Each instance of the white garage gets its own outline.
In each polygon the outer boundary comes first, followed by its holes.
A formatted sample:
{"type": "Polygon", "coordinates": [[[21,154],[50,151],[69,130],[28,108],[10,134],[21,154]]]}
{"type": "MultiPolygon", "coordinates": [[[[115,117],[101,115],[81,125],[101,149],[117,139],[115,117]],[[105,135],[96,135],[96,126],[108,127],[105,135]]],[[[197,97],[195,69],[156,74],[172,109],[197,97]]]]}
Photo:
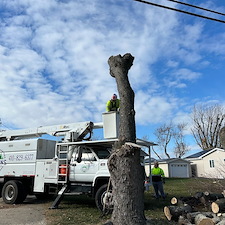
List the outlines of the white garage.
{"type": "Polygon", "coordinates": [[[187,163],[172,163],[170,164],[169,165],[169,171],[170,177],[186,178],[190,177],[189,172],[189,167],[187,163]]]}
{"type": "Polygon", "coordinates": [[[178,158],[174,158],[172,159],[168,159],[160,161],[159,160],[159,165],[164,171],[166,177],[177,178],[187,178],[191,177],[191,171],[190,162],[186,160],[178,158]]]}
{"type": "MultiPolygon", "coordinates": [[[[176,178],[187,178],[191,177],[191,170],[190,161],[178,158],[172,158],[170,159],[158,160],[159,164],[159,167],[163,169],[165,174],[165,177],[176,178]]],[[[149,163],[145,164],[146,172],[146,174],[149,174],[149,163]]],[[[153,161],[151,167],[152,168],[153,166],[153,161]]]]}

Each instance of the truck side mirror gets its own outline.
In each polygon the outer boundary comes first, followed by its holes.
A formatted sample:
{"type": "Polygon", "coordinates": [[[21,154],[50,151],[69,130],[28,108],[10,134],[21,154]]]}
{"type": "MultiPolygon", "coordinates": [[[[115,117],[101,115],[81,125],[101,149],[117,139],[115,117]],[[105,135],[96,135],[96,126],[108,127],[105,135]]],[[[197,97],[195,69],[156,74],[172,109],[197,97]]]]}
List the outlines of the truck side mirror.
{"type": "Polygon", "coordinates": [[[82,160],[82,149],[79,145],[78,151],[78,155],[76,160],[79,164],[82,160]]]}

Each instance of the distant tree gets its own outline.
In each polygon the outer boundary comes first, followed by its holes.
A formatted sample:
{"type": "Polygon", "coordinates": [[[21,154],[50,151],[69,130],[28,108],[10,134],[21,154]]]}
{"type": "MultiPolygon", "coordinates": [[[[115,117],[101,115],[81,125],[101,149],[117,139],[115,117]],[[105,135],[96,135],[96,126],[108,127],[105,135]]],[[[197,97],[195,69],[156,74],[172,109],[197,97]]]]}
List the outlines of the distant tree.
{"type": "Polygon", "coordinates": [[[185,123],[180,123],[176,125],[173,132],[173,136],[175,143],[174,154],[175,152],[176,157],[180,158],[186,154],[189,150],[189,148],[185,141],[185,138],[184,131],[186,128],[187,124],[185,123]]]}
{"type": "Polygon", "coordinates": [[[164,124],[158,128],[156,130],[154,133],[155,137],[156,135],[158,145],[162,148],[165,154],[169,159],[170,157],[170,156],[168,152],[168,146],[170,142],[173,135],[173,125],[171,121],[170,124],[164,124]]]}
{"type": "Polygon", "coordinates": [[[195,105],[193,109],[191,117],[193,121],[193,124],[192,133],[194,137],[196,142],[199,146],[201,149],[206,150],[212,149],[217,147],[221,147],[221,144],[219,139],[219,135],[220,129],[224,126],[225,112],[225,108],[218,104],[214,104],[216,105],[195,105]]]}
{"type": "Polygon", "coordinates": [[[158,127],[154,133],[157,138],[157,142],[158,144],[164,152],[167,157],[170,158],[170,154],[167,152],[169,151],[168,147],[172,140],[175,143],[174,152],[176,156],[177,157],[181,158],[189,149],[188,145],[186,144],[185,139],[184,130],[185,130],[187,125],[185,123],[181,123],[177,124],[176,125],[171,122],[168,124],[163,124],[162,126],[158,127]]]}
{"type": "MultiPolygon", "coordinates": [[[[156,156],[160,159],[161,159],[160,155],[156,152],[153,146],[152,145],[152,150],[156,156]]],[[[142,137],[143,140],[148,141],[149,141],[149,139],[148,135],[146,135],[142,137]]]]}
{"type": "Polygon", "coordinates": [[[225,148],[225,126],[221,128],[219,135],[221,145],[224,150],[225,148]]]}
{"type": "Polygon", "coordinates": [[[110,68],[110,75],[116,79],[119,94],[121,102],[120,109],[119,141],[114,147],[108,162],[108,165],[111,177],[113,192],[114,206],[111,219],[112,224],[117,225],[146,225],[146,220],[144,214],[144,172],[140,162],[140,148],[135,145],[136,141],[135,115],[134,106],[134,93],[130,85],[128,77],[128,72],[133,64],[134,57],[128,53],[123,56],[119,55],[110,57],[108,61],[110,68]]]}

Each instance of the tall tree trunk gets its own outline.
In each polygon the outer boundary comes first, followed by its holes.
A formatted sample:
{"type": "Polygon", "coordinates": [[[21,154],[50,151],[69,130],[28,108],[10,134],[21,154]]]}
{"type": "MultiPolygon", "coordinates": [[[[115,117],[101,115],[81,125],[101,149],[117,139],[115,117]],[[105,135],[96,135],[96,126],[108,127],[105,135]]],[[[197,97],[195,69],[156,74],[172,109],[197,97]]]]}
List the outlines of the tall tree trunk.
{"type": "Polygon", "coordinates": [[[128,53],[123,56],[119,55],[110,57],[108,61],[110,68],[110,73],[116,80],[119,94],[121,102],[120,107],[120,115],[119,138],[118,144],[114,146],[113,152],[109,159],[108,164],[113,188],[114,204],[114,208],[111,220],[114,225],[142,225],[146,224],[144,213],[144,176],[143,169],[140,163],[140,148],[134,144],[136,141],[135,116],[134,105],[134,93],[130,85],[128,77],[128,72],[132,65],[134,58],[131,54],[128,53]]]}

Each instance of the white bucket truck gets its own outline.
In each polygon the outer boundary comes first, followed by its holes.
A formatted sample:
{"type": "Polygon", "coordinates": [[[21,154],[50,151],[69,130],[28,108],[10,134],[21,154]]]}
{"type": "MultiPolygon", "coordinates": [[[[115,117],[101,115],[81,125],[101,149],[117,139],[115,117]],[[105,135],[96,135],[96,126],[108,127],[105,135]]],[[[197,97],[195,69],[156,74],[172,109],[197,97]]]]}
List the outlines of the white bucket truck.
{"type": "MultiPolygon", "coordinates": [[[[41,127],[33,129],[11,130],[0,131],[0,192],[5,203],[10,204],[14,204],[23,202],[28,194],[34,194],[38,197],[46,197],[54,194],[58,195],[50,208],[57,208],[63,196],[68,194],[87,194],[95,198],[96,205],[101,211],[105,207],[112,207],[112,195],[108,187],[110,174],[107,166],[107,162],[113,144],[117,141],[118,131],[119,116],[117,112],[108,113],[103,113],[103,123],[84,122],[41,127]],[[104,132],[104,140],[98,140],[92,141],[90,140],[93,129],[103,128],[104,132]],[[54,136],[59,136],[63,137],[62,141],[57,141],[42,137],[43,134],[48,134],[54,136]],[[87,134],[90,137],[86,138],[87,134]]],[[[150,148],[154,143],[141,140],[137,140],[137,144],[150,148]]]]}

